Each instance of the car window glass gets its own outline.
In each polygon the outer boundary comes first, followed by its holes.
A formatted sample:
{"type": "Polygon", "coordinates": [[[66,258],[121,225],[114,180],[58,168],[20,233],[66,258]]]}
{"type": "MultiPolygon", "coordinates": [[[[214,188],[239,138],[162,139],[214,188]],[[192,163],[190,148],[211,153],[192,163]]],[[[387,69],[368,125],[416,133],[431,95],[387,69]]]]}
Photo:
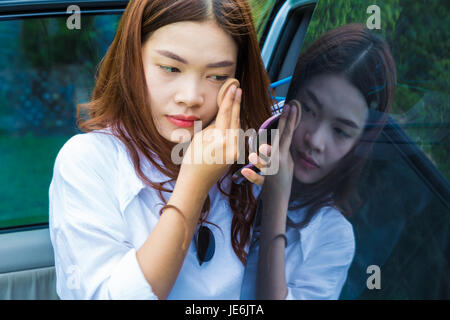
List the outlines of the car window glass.
{"type": "Polygon", "coordinates": [[[121,15],[100,15],[96,16],[83,16],[81,29],[68,29],[65,17],[44,18],[0,21],[0,79],[0,167],[0,228],[20,226],[48,222],[48,190],[52,175],[53,165],[58,151],[69,137],[77,133],[75,119],[77,103],[87,102],[93,87],[96,67],[113,39],[121,15]]]}
{"type": "Polygon", "coordinates": [[[394,56],[397,70],[397,92],[388,123],[374,145],[370,158],[365,167],[358,186],[361,206],[354,205],[356,212],[349,219],[353,226],[356,240],[356,253],[341,295],[341,299],[450,299],[450,283],[448,273],[449,236],[450,224],[449,190],[450,164],[448,160],[450,149],[449,131],[450,117],[449,106],[449,86],[450,16],[449,3],[437,0],[429,1],[395,0],[390,1],[358,0],[344,1],[318,0],[303,46],[303,50],[322,34],[339,26],[351,23],[363,23],[372,31],[387,40],[394,56]],[[374,266],[379,267],[381,278],[381,288],[374,288],[369,285],[374,266]]]}

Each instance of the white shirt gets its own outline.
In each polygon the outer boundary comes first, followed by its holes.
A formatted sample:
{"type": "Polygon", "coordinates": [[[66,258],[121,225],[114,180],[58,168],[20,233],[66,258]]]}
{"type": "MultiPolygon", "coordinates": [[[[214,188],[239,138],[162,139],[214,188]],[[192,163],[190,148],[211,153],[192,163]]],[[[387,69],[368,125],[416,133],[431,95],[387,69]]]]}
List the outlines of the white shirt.
{"type": "MultiPolygon", "coordinates": [[[[157,191],[145,185],[137,176],[130,158],[122,142],[116,137],[100,132],[75,135],[61,149],[55,162],[53,176],[49,192],[49,224],[51,240],[54,248],[58,295],[62,299],[157,299],[138,264],[136,254],[158,222],[160,209],[163,205],[157,191]]],[[[289,293],[287,299],[337,299],[347,276],[347,272],[354,255],[354,238],[352,226],[337,210],[328,208],[320,211],[313,219],[309,226],[299,231],[288,228],[287,236],[290,241],[286,251],[286,275],[289,293]]],[[[222,232],[212,225],[207,225],[214,234],[216,246],[213,258],[200,266],[196,255],[195,244],[191,242],[182,267],[168,299],[239,299],[244,272],[244,267],[231,247],[231,228],[232,212],[227,199],[215,186],[210,190],[211,208],[208,220],[220,226],[222,232]]],[[[146,161],[142,170],[152,182],[160,182],[170,180],[146,161]]],[[[229,180],[224,180],[223,189],[229,193],[229,180]]],[[[162,192],[167,202],[171,193],[162,192]]],[[[261,189],[255,185],[256,196],[261,189]]]]}

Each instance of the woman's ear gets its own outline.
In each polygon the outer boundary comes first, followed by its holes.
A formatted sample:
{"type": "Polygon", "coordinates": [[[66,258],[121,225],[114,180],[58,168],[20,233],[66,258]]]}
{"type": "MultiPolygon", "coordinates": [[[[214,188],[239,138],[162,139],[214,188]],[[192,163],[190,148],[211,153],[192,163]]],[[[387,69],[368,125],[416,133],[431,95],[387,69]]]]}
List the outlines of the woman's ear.
{"type": "Polygon", "coordinates": [[[235,85],[239,88],[240,84],[238,80],[234,78],[230,78],[228,79],[227,79],[220,89],[218,94],[217,97],[217,105],[220,106],[227,91],[229,87],[234,84],[235,85]]]}

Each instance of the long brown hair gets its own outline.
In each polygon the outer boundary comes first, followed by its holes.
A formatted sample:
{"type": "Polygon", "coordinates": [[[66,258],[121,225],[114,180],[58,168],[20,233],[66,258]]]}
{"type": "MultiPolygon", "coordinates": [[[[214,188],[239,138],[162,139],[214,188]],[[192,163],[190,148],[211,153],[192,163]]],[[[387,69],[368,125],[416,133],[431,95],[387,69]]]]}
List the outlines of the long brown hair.
{"type": "MultiPolygon", "coordinates": [[[[124,143],[131,157],[137,176],[147,185],[158,190],[161,200],[166,204],[162,192],[173,192],[163,187],[166,183],[176,180],[181,166],[173,163],[170,156],[175,143],[167,140],[159,134],[152,119],[143,67],[141,46],[155,30],[169,24],[185,21],[203,22],[212,19],[232,37],[239,48],[236,75],[243,90],[240,119],[242,129],[257,128],[271,115],[270,110],[271,101],[268,91],[270,82],[263,65],[249,5],[245,0],[131,0],[122,17],[114,39],[98,69],[96,82],[90,103],[78,106],[78,121],[80,129],[85,132],[107,128],[111,128],[114,135],[124,143]],[[141,168],[141,160],[149,161],[162,173],[169,177],[169,181],[154,183],[147,178],[141,168]],[[88,119],[83,119],[82,112],[88,113],[88,119]],[[156,157],[160,159],[162,167],[155,161],[156,157]]],[[[233,164],[225,176],[217,182],[218,189],[228,197],[233,214],[231,229],[232,247],[241,262],[245,263],[247,254],[245,248],[250,239],[250,231],[256,208],[256,200],[253,195],[251,182],[246,181],[239,185],[231,181],[230,194],[226,193],[221,187],[222,181],[244,165],[233,164]]],[[[203,205],[201,222],[206,222],[210,208],[209,195],[203,205]]],[[[246,158],[248,151],[248,139],[246,139],[246,158]]]]}
{"type": "Polygon", "coordinates": [[[394,99],[396,86],[396,70],[395,63],[387,43],[381,38],[373,34],[363,24],[348,24],[329,31],[321,36],[299,56],[295,71],[287,97],[287,101],[296,98],[301,90],[312,77],[323,74],[335,74],[342,75],[354,86],[359,90],[364,97],[369,108],[369,118],[366,123],[362,134],[353,148],[340,161],[333,171],[316,183],[309,185],[302,184],[294,179],[291,200],[294,204],[295,200],[302,204],[292,206],[291,210],[308,207],[305,219],[297,227],[302,227],[308,224],[314,214],[322,207],[328,205],[338,207],[344,215],[348,216],[352,215],[350,200],[359,200],[355,192],[355,187],[376,138],[382,129],[394,99]]]}

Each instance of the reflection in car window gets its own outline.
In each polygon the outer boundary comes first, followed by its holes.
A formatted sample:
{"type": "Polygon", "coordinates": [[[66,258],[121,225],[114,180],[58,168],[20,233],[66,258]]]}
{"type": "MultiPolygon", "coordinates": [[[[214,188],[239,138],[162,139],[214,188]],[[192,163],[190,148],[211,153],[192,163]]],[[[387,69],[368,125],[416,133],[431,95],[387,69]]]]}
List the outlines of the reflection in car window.
{"type": "Polygon", "coordinates": [[[397,63],[398,73],[398,87],[392,113],[394,117],[413,140],[439,169],[446,179],[450,180],[450,164],[447,160],[450,152],[450,139],[449,134],[450,114],[448,110],[450,74],[448,60],[450,30],[449,29],[450,22],[448,17],[449,5],[439,0],[429,1],[402,1],[398,0],[386,1],[344,1],[320,0],[314,13],[303,48],[308,47],[315,38],[326,31],[347,23],[372,23],[370,19],[371,14],[366,12],[369,7],[377,4],[380,11],[380,29],[373,29],[373,31],[384,36],[390,45],[397,63]]]}
{"type": "Polygon", "coordinates": [[[340,299],[450,299],[449,263],[448,259],[450,220],[449,189],[450,165],[448,161],[450,149],[449,133],[450,115],[448,106],[449,96],[449,68],[448,61],[450,26],[448,4],[441,1],[404,1],[398,0],[386,1],[360,0],[344,1],[320,0],[316,6],[303,48],[307,48],[317,37],[327,31],[348,23],[361,23],[375,27],[371,31],[385,38],[390,45],[397,67],[397,90],[391,116],[375,144],[358,186],[358,190],[361,206],[354,204],[356,212],[349,220],[353,224],[356,240],[356,254],[340,299]],[[381,280],[380,289],[369,286],[372,266],[379,267],[381,280]],[[373,19],[378,9],[379,29],[373,19]]]}
{"type": "Polygon", "coordinates": [[[48,186],[52,177],[53,162],[57,152],[68,138],[77,132],[75,121],[76,104],[88,101],[93,86],[96,67],[113,39],[120,15],[83,16],[81,29],[67,29],[66,18],[52,18],[0,21],[0,79],[0,153],[0,228],[11,227],[48,222],[48,186]]]}

